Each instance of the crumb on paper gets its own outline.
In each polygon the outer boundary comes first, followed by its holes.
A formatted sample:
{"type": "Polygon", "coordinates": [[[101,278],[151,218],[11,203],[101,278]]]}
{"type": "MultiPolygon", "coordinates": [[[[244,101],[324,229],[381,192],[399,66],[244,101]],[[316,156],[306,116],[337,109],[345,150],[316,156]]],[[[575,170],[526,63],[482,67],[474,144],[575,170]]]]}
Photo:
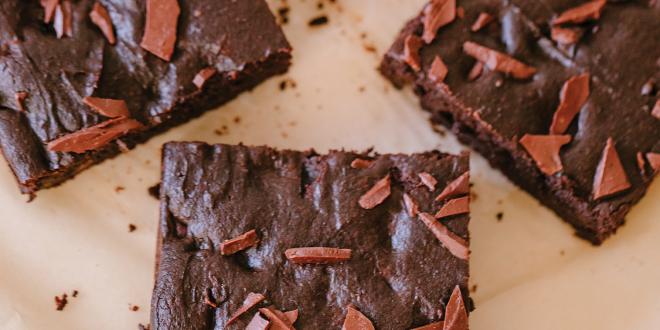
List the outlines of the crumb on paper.
{"type": "Polygon", "coordinates": [[[129,224],[128,226],[129,232],[134,232],[137,228],[137,226],[133,224],[129,224]]]}
{"type": "Polygon", "coordinates": [[[57,311],[63,311],[68,302],[66,293],[64,293],[60,296],[55,296],[54,299],[57,311]]]}
{"type": "Polygon", "coordinates": [[[328,17],[326,15],[322,15],[311,19],[308,23],[308,25],[312,27],[317,26],[319,26],[327,24],[329,21],[328,17]]]}
{"type": "Polygon", "coordinates": [[[139,310],[139,306],[137,305],[129,305],[129,309],[134,312],[137,312],[139,310]]]}
{"type": "Polygon", "coordinates": [[[501,222],[503,219],[503,214],[504,216],[503,212],[499,212],[496,214],[496,218],[498,222],[501,222]]]}
{"type": "Polygon", "coordinates": [[[78,290],[73,290],[72,293],[72,297],[74,297],[74,298],[78,296],[79,292],[78,290]]]}
{"type": "Polygon", "coordinates": [[[115,192],[118,193],[119,193],[125,190],[125,187],[121,186],[116,186],[115,188],[115,192]]]}

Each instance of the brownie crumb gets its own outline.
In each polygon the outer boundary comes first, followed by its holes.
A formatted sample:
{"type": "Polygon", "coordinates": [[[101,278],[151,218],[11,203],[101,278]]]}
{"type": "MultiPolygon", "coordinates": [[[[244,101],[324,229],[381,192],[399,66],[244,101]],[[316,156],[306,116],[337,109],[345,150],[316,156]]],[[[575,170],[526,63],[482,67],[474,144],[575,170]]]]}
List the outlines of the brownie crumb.
{"type": "Polygon", "coordinates": [[[64,309],[68,302],[66,293],[64,293],[60,296],[55,296],[54,299],[57,311],[61,311],[64,309]]]}
{"type": "Polygon", "coordinates": [[[308,24],[310,26],[318,26],[327,24],[329,21],[328,17],[325,15],[321,15],[310,20],[308,24]]]}
{"type": "Polygon", "coordinates": [[[234,116],[233,122],[237,124],[239,124],[241,122],[241,118],[240,116],[236,116],[235,118],[234,116]]]}
{"type": "Polygon", "coordinates": [[[503,217],[503,212],[498,212],[496,215],[497,222],[498,221],[502,221],[503,217]]]}
{"type": "Polygon", "coordinates": [[[158,183],[148,188],[148,191],[149,195],[156,199],[159,199],[160,197],[160,183],[158,183]]]}
{"type": "Polygon", "coordinates": [[[288,78],[283,80],[279,83],[279,88],[282,92],[283,91],[290,87],[290,88],[294,89],[297,87],[297,83],[292,79],[288,78]]]}
{"type": "Polygon", "coordinates": [[[137,228],[137,226],[133,224],[129,224],[128,226],[129,230],[129,232],[134,232],[137,228]]]}
{"type": "Polygon", "coordinates": [[[116,186],[115,188],[115,192],[118,193],[119,193],[125,190],[125,187],[121,186],[116,186]]]}
{"type": "Polygon", "coordinates": [[[361,93],[365,92],[366,88],[365,86],[361,86],[358,88],[358,92],[361,93]]]}
{"type": "Polygon", "coordinates": [[[285,6],[278,8],[277,11],[279,22],[283,25],[288,23],[289,21],[289,19],[290,7],[289,7],[285,5],[285,6]]]}
{"type": "Polygon", "coordinates": [[[72,294],[72,298],[73,296],[74,298],[78,296],[79,291],[77,290],[73,290],[72,294]]]}
{"type": "Polygon", "coordinates": [[[476,293],[478,286],[479,285],[475,284],[471,286],[470,291],[472,293],[476,293]]]}

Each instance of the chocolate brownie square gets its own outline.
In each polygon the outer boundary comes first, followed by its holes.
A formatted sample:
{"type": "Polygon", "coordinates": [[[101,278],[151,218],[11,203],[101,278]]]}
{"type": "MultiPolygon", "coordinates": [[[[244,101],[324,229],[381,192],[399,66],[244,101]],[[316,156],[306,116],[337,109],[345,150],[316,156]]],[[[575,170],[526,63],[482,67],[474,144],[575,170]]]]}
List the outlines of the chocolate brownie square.
{"type": "Polygon", "coordinates": [[[289,65],[291,48],[264,0],[157,0],[135,1],[113,0],[48,0],[36,1],[6,0],[0,2],[0,146],[24,193],[33,194],[38,190],[58,185],[93,164],[114,156],[173,126],[180,124],[224,103],[272,76],[286,71],[289,65]]]}
{"type": "Polygon", "coordinates": [[[162,172],[160,238],[156,283],[152,299],[151,325],[158,329],[261,329],[265,327],[291,329],[407,329],[426,326],[430,329],[467,329],[467,313],[473,308],[468,292],[469,250],[468,221],[469,163],[467,154],[456,156],[435,152],[406,155],[380,155],[335,151],[322,155],[313,152],[279,151],[268,148],[181,142],[164,145],[162,172]]]}
{"type": "Polygon", "coordinates": [[[589,1],[548,0],[538,1],[522,1],[475,0],[469,1],[433,0],[405,26],[381,64],[381,72],[396,85],[412,84],[421,101],[422,107],[431,113],[433,122],[447,126],[464,142],[479,152],[513,181],[574,226],[580,236],[598,244],[616,231],[633,205],[640,200],[660,167],[660,105],[657,84],[660,78],[660,39],[656,38],[660,27],[660,8],[652,1],[607,2],[603,0],[589,1]]]}

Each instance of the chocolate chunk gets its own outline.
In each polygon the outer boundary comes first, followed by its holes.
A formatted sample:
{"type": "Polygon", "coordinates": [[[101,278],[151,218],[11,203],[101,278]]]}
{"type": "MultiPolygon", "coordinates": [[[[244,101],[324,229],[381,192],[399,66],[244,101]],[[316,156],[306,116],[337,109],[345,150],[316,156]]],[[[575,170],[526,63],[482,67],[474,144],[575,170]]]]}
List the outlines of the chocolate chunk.
{"type": "Polygon", "coordinates": [[[422,220],[427,227],[448,251],[458,258],[463,260],[467,260],[469,256],[469,250],[467,241],[452,232],[445,226],[441,222],[436,220],[433,216],[427,213],[419,213],[419,219],[422,220]]]}
{"type": "Polygon", "coordinates": [[[443,321],[440,321],[432,323],[419,327],[417,327],[410,330],[443,330],[444,326],[444,322],[443,321]]]}
{"type": "Polygon", "coordinates": [[[430,174],[426,172],[423,172],[418,174],[418,176],[423,184],[428,187],[430,191],[434,191],[437,183],[437,180],[430,174]]]}
{"type": "Polygon", "coordinates": [[[476,32],[480,30],[490,23],[494,20],[494,17],[490,14],[485,12],[481,12],[476,20],[471,27],[471,32],[476,32]]]}
{"type": "Polygon", "coordinates": [[[625,170],[622,165],[617,152],[612,138],[608,138],[607,143],[596,171],[593,187],[593,198],[596,200],[607,197],[630,188],[631,186],[626,174],[625,170]]]}
{"type": "Polygon", "coordinates": [[[201,69],[195,76],[193,80],[193,84],[199,89],[202,89],[205,83],[213,76],[217,73],[217,70],[213,67],[206,67],[208,68],[201,69]]]}
{"type": "Polygon", "coordinates": [[[72,17],[71,2],[68,0],[62,0],[60,4],[56,6],[55,10],[54,21],[54,28],[56,32],[57,38],[69,37],[73,37],[72,22],[72,17]]]}
{"type": "Polygon", "coordinates": [[[364,159],[356,158],[350,163],[351,168],[358,169],[365,169],[370,167],[373,163],[373,161],[364,159]]]}
{"type": "Polygon", "coordinates": [[[552,27],[551,32],[551,38],[556,42],[561,45],[573,45],[577,43],[583,35],[583,31],[578,28],[572,28],[552,27]]]}
{"type": "Polygon", "coordinates": [[[414,71],[418,71],[421,69],[421,65],[419,51],[422,45],[422,40],[415,35],[410,35],[405,39],[404,46],[404,60],[414,71]]]}
{"type": "Polygon", "coordinates": [[[432,0],[424,9],[423,18],[424,31],[422,37],[422,38],[427,44],[431,43],[435,38],[439,29],[444,26],[452,22],[456,16],[456,0],[432,0]]]}
{"type": "Polygon", "coordinates": [[[448,303],[447,304],[445,312],[444,330],[469,330],[468,318],[465,306],[463,301],[462,294],[460,290],[459,286],[456,286],[453,291],[448,303]]]}
{"type": "Polygon", "coordinates": [[[445,64],[439,56],[436,56],[429,70],[428,75],[431,80],[437,83],[442,83],[445,79],[448,73],[448,69],[445,64]]]}
{"type": "Polygon", "coordinates": [[[557,25],[567,23],[572,23],[577,24],[585,22],[591,20],[595,20],[599,19],[602,11],[606,3],[606,0],[594,0],[570,9],[563,12],[551,22],[553,25],[557,25]]]}
{"type": "Polygon", "coordinates": [[[410,196],[406,193],[404,193],[403,196],[404,203],[407,213],[410,217],[416,217],[419,211],[419,209],[417,203],[413,200],[411,196],[410,196]]]}
{"type": "Polygon", "coordinates": [[[234,238],[227,240],[223,241],[220,246],[220,250],[222,255],[231,255],[238,252],[246,249],[250,247],[255,246],[258,242],[258,238],[255,230],[251,230],[234,238]]]}
{"type": "Polygon", "coordinates": [[[259,293],[250,292],[246,297],[241,307],[234,312],[229,319],[226,324],[228,326],[234,322],[242,315],[258,304],[265,300],[265,296],[259,293]]]}
{"type": "Polygon", "coordinates": [[[484,63],[489,69],[501,72],[511,76],[517,79],[529,79],[538,71],[533,67],[529,66],[505,54],[469,41],[468,41],[463,44],[463,49],[465,53],[479,61],[484,63]]]}
{"type": "Polygon", "coordinates": [[[361,196],[359,200],[359,204],[362,208],[367,209],[372,209],[380,204],[390,195],[391,191],[390,187],[391,183],[389,174],[382,179],[377,182],[371,189],[361,196]]]}
{"type": "Polygon", "coordinates": [[[591,76],[587,73],[572,77],[564,83],[560,93],[560,103],[554,114],[552,123],[550,127],[550,134],[557,135],[563,134],[568,128],[571,123],[589,97],[590,91],[589,85],[590,77],[591,76]]]}
{"type": "Polygon", "coordinates": [[[471,69],[468,75],[468,80],[473,81],[480,77],[483,71],[484,66],[483,62],[477,61],[471,69]]]}
{"type": "Polygon", "coordinates": [[[271,327],[268,329],[294,329],[289,319],[281,314],[277,313],[272,310],[268,308],[260,308],[259,311],[262,314],[267,317],[271,324],[271,327]]]}
{"type": "Polygon", "coordinates": [[[371,321],[363,314],[359,311],[353,306],[349,305],[347,309],[347,313],[341,330],[375,330],[375,329],[371,321]]]}
{"type": "Polygon", "coordinates": [[[83,99],[83,103],[88,106],[98,113],[104,116],[112,118],[121,117],[130,117],[130,113],[124,100],[110,99],[101,98],[95,97],[86,97],[83,99]]]}
{"type": "Polygon", "coordinates": [[[16,105],[18,110],[22,112],[26,111],[24,102],[28,95],[28,93],[26,92],[16,92],[15,95],[15,99],[16,105]]]}
{"type": "Polygon", "coordinates": [[[648,160],[649,164],[656,174],[660,171],[660,153],[648,153],[647,152],[646,157],[648,160]]]}
{"type": "Polygon", "coordinates": [[[140,46],[160,58],[166,61],[170,60],[173,53],[177,37],[177,23],[180,12],[180,8],[178,4],[177,0],[147,0],[147,8],[145,30],[140,46]]]}
{"type": "Polygon", "coordinates": [[[96,2],[93,7],[91,12],[88,14],[91,20],[102,32],[110,44],[113,45],[117,42],[116,41],[111,18],[106,8],[100,3],[96,2]]]}
{"type": "Polygon", "coordinates": [[[520,143],[527,151],[534,160],[540,170],[547,175],[553,175],[563,169],[562,162],[559,153],[562,146],[570,142],[572,138],[570,135],[534,135],[526,134],[520,139],[520,143]]]}
{"type": "Polygon", "coordinates": [[[60,0],[40,0],[40,4],[44,9],[44,22],[49,24],[52,20],[55,13],[56,8],[59,4],[60,0]]]}
{"type": "Polygon", "coordinates": [[[439,219],[456,215],[469,213],[469,197],[465,196],[467,197],[463,197],[449,200],[435,215],[435,218],[439,219]]]}
{"type": "Polygon", "coordinates": [[[264,330],[268,329],[270,325],[269,321],[261,317],[260,313],[256,313],[248,325],[247,324],[246,330],[264,330]]]}
{"type": "Polygon", "coordinates": [[[83,153],[87,151],[96,149],[105,145],[109,142],[131,131],[137,130],[143,127],[141,123],[135,120],[124,117],[111,119],[90,127],[68,134],[49,142],[47,146],[49,151],[83,153]]]}
{"type": "Polygon", "coordinates": [[[443,191],[435,198],[436,201],[440,201],[450,197],[454,197],[467,194],[469,193],[469,172],[465,172],[460,176],[456,179],[447,185],[443,191]]]}
{"type": "Polygon", "coordinates": [[[302,247],[300,248],[293,248],[285,250],[285,255],[288,260],[296,264],[325,264],[341,262],[350,260],[351,256],[351,249],[343,249],[324,247],[302,247]]]}
{"type": "Polygon", "coordinates": [[[658,100],[657,100],[653,108],[651,113],[655,118],[660,119],[660,99],[658,100]]]}

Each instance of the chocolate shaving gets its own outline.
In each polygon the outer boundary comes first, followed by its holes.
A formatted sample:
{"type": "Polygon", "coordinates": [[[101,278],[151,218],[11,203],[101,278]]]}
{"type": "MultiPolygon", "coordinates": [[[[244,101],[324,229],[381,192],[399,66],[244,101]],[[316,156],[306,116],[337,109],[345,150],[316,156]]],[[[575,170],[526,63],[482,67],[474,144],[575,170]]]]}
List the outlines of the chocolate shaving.
{"type": "Polygon", "coordinates": [[[228,326],[234,322],[242,315],[258,304],[265,300],[265,296],[259,293],[250,292],[246,297],[243,302],[242,306],[233,313],[230,317],[226,324],[228,326]]]}
{"type": "Polygon", "coordinates": [[[54,30],[55,28],[57,38],[63,38],[64,36],[71,37],[73,36],[72,23],[72,15],[71,2],[68,0],[62,0],[60,4],[56,6],[55,10],[54,21],[54,30]]]}
{"type": "Polygon", "coordinates": [[[553,175],[563,169],[562,161],[559,154],[561,147],[570,142],[572,138],[570,135],[534,135],[526,134],[520,139],[520,143],[527,151],[534,160],[540,170],[547,175],[553,175]]]}
{"type": "Polygon", "coordinates": [[[271,327],[268,329],[294,329],[289,319],[281,313],[277,313],[271,309],[267,308],[260,308],[259,311],[262,314],[271,322],[271,327]]]}
{"type": "Polygon", "coordinates": [[[551,30],[551,38],[556,42],[561,45],[572,45],[577,43],[581,38],[583,34],[583,30],[576,28],[569,28],[553,27],[551,30]]]}
{"type": "Polygon", "coordinates": [[[363,314],[359,311],[353,306],[349,305],[347,308],[347,313],[344,322],[342,326],[342,330],[375,330],[375,329],[371,321],[363,314]]]}
{"type": "Polygon", "coordinates": [[[467,194],[469,193],[469,172],[465,172],[460,176],[446,186],[444,190],[434,199],[437,201],[441,201],[445,199],[450,197],[454,197],[467,194]]]}
{"type": "Polygon", "coordinates": [[[49,151],[62,152],[84,153],[89,150],[93,150],[103,146],[115,139],[126,134],[131,131],[137,130],[143,127],[141,123],[135,120],[124,117],[111,119],[98,124],[63,136],[48,143],[47,147],[49,151]]]}
{"type": "Polygon", "coordinates": [[[18,110],[22,112],[24,112],[26,111],[24,102],[28,95],[28,93],[26,92],[21,92],[16,92],[15,95],[15,100],[17,107],[18,110]]]}
{"type": "Polygon", "coordinates": [[[351,249],[344,249],[324,247],[302,247],[300,248],[293,248],[285,250],[285,255],[288,260],[296,264],[323,264],[336,263],[350,260],[351,256],[351,249]]]}
{"type": "Polygon", "coordinates": [[[649,164],[656,174],[660,171],[660,153],[653,153],[651,152],[646,154],[646,158],[648,159],[649,164]]]}
{"type": "Polygon", "coordinates": [[[86,97],[83,99],[83,103],[91,108],[98,113],[104,116],[112,118],[121,117],[130,117],[130,113],[124,100],[112,99],[101,98],[95,97],[86,97]]]}
{"type": "Polygon", "coordinates": [[[419,212],[418,206],[416,202],[406,193],[404,193],[403,196],[404,203],[407,213],[410,217],[416,217],[419,212]]]}
{"type": "Polygon", "coordinates": [[[202,89],[205,83],[218,72],[217,71],[214,67],[207,67],[202,69],[196,74],[196,75],[193,80],[193,84],[199,89],[202,89]]]}
{"type": "Polygon", "coordinates": [[[467,241],[452,232],[445,226],[431,215],[427,213],[420,213],[419,218],[448,251],[458,258],[463,260],[467,260],[469,256],[469,250],[467,241]]]}
{"type": "Polygon", "coordinates": [[[480,45],[470,41],[468,41],[463,44],[463,49],[465,53],[483,63],[490,69],[504,73],[518,79],[528,79],[534,75],[537,71],[534,67],[529,66],[507,55],[489,48],[480,45]]]}
{"type": "Polygon", "coordinates": [[[417,72],[421,69],[421,61],[419,51],[422,45],[421,39],[415,35],[408,35],[404,41],[404,60],[413,70],[417,72]]]}
{"type": "Polygon", "coordinates": [[[476,20],[471,27],[471,31],[473,32],[477,32],[482,29],[494,20],[494,17],[490,14],[485,12],[481,12],[476,20]]]}
{"type": "Polygon", "coordinates": [[[607,143],[596,171],[593,187],[593,198],[596,200],[607,197],[630,188],[631,186],[617,152],[612,138],[608,138],[607,143]]]}
{"type": "Polygon", "coordinates": [[[462,294],[458,285],[454,289],[447,304],[445,312],[444,330],[468,330],[469,328],[467,312],[463,301],[462,294]]]}
{"type": "Polygon", "coordinates": [[[431,80],[436,83],[442,83],[446,77],[448,72],[448,68],[439,56],[436,56],[429,70],[428,75],[431,80]]]}
{"type": "Polygon", "coordinates": [[[440,28],[452,22],[456,16],[456,0],[432,0],[423,10],[424,15],[423,20],[424,29],[422,38],[428,45],[436,38],[437,32],[440,28]]]}
{"type": "Polygon", "coordinates": [[[567,23],[572,23],[577,24],[585,22],[589,20],[596,20],[600,18],[602,10],[606,4],[606,0],[594,0],[570,9],[563,12],[551,22],[553,25],[557,25],[567,23]]]}
{"type": "Polygon", "coordinates": [[[372,165],[374,161],[364,159],[356,158],[350,163],[351,168],[358,169],[364,169],[368,168],[372,165]]]}
{"type": "Polygon", "coordinates": [[[456,215],[469,213],[469,197],[465,196],[467,197],[463,197],[449,200],[435,215],[435,218],[439,219],[456,215]]]}
{"type": "Polygon", "coordinates": [[[177,23],[180,12],[180,8],[178,4],[177,0],[147,0],[147,8],[145,30],[140,46],[158,57],[166,61],[170,60],[173,53],[177,37],[177,23]]]}
{"type": "MultiPolygon", "coordinates": [[[[286,312],[282,312],[278,310],[272,306],[268,306],[267,309],[275,314],[277,318],[281,320],[285,323],[289,324],[292,326],[296,321],[298,317],[298,309],[286,312]]],[[[272,321],[272,326],[268,330],[285,330],[290,328],[279,324],[272,321]]]]}
{"type": "Polygon", "coordinates": [[[260,313],[256,313],[250,322],[246,327],[245,329],[248,330],[265,330],[269,328],[271,322],[261,317],[260,313]]]}
{"type": "Polygon", "coordinates": [[[660,99],[658,100],[657,100],[653,108],[651,113],[655,118],[660,119],[660,99]]]}
{"type": "Polygon", "coordinates": [[[390,187],[391,183],[389,174],[382,179],[377,182],[371,189],[361,196],[359,200],[359,204],[362,208],[367,209],[372,209],[380,204],[390,195],[391,191],[390,187]]]}
{"type": "Polygon", "coordinates": [[[256,245],[259,241],[255,230],[251,230],[234,238],[227,240],[223,241],[220,245],[220,250],[222,255],[231,255],[248,248],[256,245]]]}
{"type": "Polygon", "coordinates": [[[419,177],[422,183],[423,184],[428,187],[430,191],[434,191],[437,183],[437,180],[430,174],[426,172],[423,172],[418,174],[419,177]]]}
{"type": "Polygon", "coordinates": [[[110,44],[113,45],[117,42],[116,41],[111,18],[106,8],[100,3],[96,2],[93,7],[91,12],[88,14],[91,20],[102,32],[110,44]]]}
{"type": "Polygon", "coordinates": [[[483,71],[484,64],[483,63],[478,61],[479,62],[476,62],[470,71],[468,75],[468,79],[469,81],[473,81],[480,77],[483,71]]]}
{"type": "Polygon", "coordinates": [[[412,330],[443,330],[444,326],[444,322],[443,321],[439,321],[437,322],[431,323],[423,326],[411,329],[412,330]]]}
{"type": "Polygon", "coordinates": [[[40,0],[40,4],[44,9],[44,22],[49,24],[52,20],[55,13],[56,8],[59,4],[60,0],[40,0]]]}
{"type": "Polygon", "coordinates": [[[550,127],[550,134],[557,135],[563,134],[568,128],[573,120],[587,100],[589,96],[590,90],[589,85],[590,75],[587,73],[572,77],[564,83],[560,93],[560,103],[554,114],[552,123],[550,127]]]}

